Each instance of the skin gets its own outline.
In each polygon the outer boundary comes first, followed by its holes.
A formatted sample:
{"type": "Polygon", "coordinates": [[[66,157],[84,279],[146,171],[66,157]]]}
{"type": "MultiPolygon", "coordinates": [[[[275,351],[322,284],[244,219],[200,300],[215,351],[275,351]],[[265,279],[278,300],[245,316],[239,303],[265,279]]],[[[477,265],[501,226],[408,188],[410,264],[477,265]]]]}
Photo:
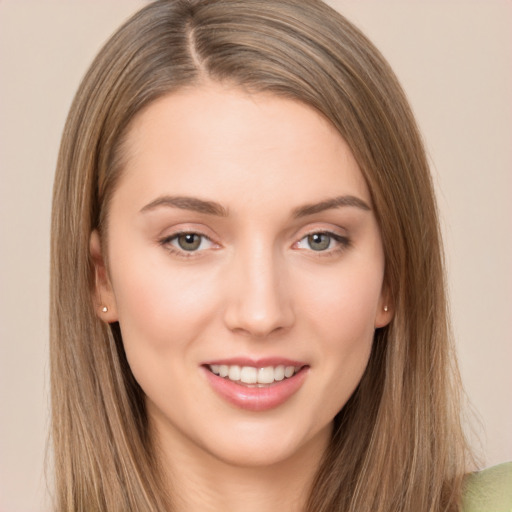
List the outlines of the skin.
{"type": "Polygon", "coordinates": [[[98,315],[106,322],[119,321],[131,370],[146,394],[150,428],[158,444],[162,465],[173,487],[177,510],[206,511],[298,510],[302,506],[331,434],[333,419],[354,391],[368,362],[375,328],[386,325],[393,315],[383,283],[384,259],[381,239],[368,188],[348,146],[334,128],[315,110],[298,102],[265,94],[250,95],[235,88],[211,83],[182,90],[159,99],[138,115],[126,139],[126,164],[110,205],[107,270],[96,231],[91,236],[91,252],[96,268],[98,315]],[[307,363],[306,376],[300,389],[279,407],[257,412],[238,408],[216,394],[205,377],[204,362],[233,357],[283,357],[307,363]],[[184,196],[219,203],[224,215],[202,212],[163,203],[162,196],[184,196]],[[347,205],[296,215],[297,209],[340,196],[355,197],[370,208],[347,205]],[[176,234],[185,231],[204,235],[197,251],[181,249],[176,234]],[[339,239],[322,237],[327,247],[312,244],[308,234],[330,232],[339,239]]]}

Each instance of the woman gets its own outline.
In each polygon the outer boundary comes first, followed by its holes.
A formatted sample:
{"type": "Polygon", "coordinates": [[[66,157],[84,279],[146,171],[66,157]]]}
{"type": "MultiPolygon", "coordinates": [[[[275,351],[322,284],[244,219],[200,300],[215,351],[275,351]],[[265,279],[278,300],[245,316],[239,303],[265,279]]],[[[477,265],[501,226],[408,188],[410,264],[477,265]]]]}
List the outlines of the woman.
{"type": "Polygon", "coordinates": [[[254,510],[362,511],[459,510],[470,456],[459,420],[459,381],[450,346],[438,223],[428,167],[414,119],[394,75],[376,49],[342,17],[318,1],[158,1],[146,7],[117,32],[100,53],[80,86],[66,125],[55,182],[52,248],[52,298],[51,361],[57,510],[254,510]]]}

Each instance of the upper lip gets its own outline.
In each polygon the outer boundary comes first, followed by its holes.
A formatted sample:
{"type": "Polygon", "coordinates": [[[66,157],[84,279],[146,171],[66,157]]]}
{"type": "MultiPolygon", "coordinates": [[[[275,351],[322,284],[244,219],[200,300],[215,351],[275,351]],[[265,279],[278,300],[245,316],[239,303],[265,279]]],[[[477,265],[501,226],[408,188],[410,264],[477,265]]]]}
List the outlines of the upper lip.
{"type": "Polygon", "coordinates": [[[203,363],[204,366],[217,365],[223,365],[232,366],[234,365],[261,368],[273,366],[274,367],[282,365],[283,366],[303,367],[308,365],[305,362],[282,357],[272,357],[258,358],[256,359],[248,357],[231,357],[229,358],[224,358],[207,361],[203,363]]]}

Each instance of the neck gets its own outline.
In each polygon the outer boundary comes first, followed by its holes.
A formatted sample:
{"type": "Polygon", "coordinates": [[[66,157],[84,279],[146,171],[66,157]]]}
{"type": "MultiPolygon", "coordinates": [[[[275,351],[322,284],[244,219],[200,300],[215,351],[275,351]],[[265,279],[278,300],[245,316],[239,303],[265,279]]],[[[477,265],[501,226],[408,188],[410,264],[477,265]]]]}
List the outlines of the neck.
{"type": "Polygon", "coordinates": [[[322,456],[329,443],[330,430],[318,435],[290,457],[267,465],[235,465],[209,454],[186,439],[180,439],[157,436],[159,447],[159,460],[172,497],[173,512],[218,512],[228,510],[232,512],[278,512],[295,512],[304,510],[315,475],[320,465],[322,456]]]}

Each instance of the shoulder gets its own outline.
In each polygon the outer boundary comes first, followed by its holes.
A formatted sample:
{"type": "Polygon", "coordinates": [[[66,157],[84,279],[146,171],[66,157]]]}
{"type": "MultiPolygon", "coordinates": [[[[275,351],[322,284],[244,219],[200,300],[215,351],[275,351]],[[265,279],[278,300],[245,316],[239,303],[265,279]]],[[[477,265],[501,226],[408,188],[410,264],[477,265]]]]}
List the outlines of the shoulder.
{"type": "Polygon", "coordinates": [[[462,512],[512,512],[512,462],[509,462],[485,469],[468,475],[465,480],[464,489],[463,505],[462,512]]]}

